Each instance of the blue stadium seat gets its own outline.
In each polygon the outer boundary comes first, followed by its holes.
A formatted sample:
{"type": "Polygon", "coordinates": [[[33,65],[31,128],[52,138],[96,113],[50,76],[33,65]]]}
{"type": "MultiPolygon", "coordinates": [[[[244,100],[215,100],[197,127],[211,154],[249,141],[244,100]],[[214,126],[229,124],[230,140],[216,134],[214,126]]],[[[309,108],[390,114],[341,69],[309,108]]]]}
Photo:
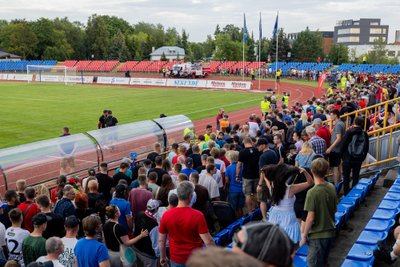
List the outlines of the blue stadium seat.
{"type": "Polygon", "coordinates": [[[365,230],[371,231],[384,232],[388,232],[395,223],[395,221],[394,219],[388,220],[382,220],[374,219],[370,219],[370,220],[365,227],[365,230]]]}
{"type": "Polygon", "coordinates": [[[308,254],[308,246],[309,245],[305,244],[303,245],[297,249],[296,254],[296,255],[303,256],[307,256],[308,254]]]}
{"type": "Polygon", "coordinates": [[[356,189],[354,188],[345,196],[348,197],[353,197],[359,199],[359,203],[360,203],[364,200],[366,195],[366,191],[360,189],[356,189]]]}
{"type": "Polygon", "coordinates": [[[350,208],[349,211],[349,216],[351,216],[354,212],[355,209],[357,205],[357,200],[353,198],[348,197],[344,197],[340,202],[339,204],[343,205],[344,206],[348,206],[350,208]]]}
{"type": "Polygon", "coordinates": [[[346,258],[349,259],[364,261],[371,261],[371,260],[373,257],[373,250],[377,247],[376,243],[375,245],[370,245],[355,243],[350,250],[346,258]]]}
{"type": "Polygon", "coordinates": [[[385,200],[391,200],[400,201],[400,194],[392,192],[388,192],[384,197],[385,200]]]}
{"type": "Polygon", "coordinates": [[[229,242],[229,230],[225,229],[224,229],[221,231],[216,235],[213,238],[217,246],[223,246],[227,243],[229,242]]]}
{"type": "Polygon", "coordinates": [[[369,188],[368,189],[369,192],[372,188],[374,184],[373,180],[368,178],[363,178],[361,179],[360,179],[358,184],[361,184],[368,185],[369,188]]]}
{"type": "Polygon", "coordinates": [[[390,200],[383,199],[378,207],[380,209],[384,209],[391,210],[398,209],[400,206],[400,201],[390,200]]]}
{"type": "Polygon", "coordinates": [[[382,209],[378,208],[374,213],[372,216],[372,219],[385,220],[389,220],[394,219],[398,212],[398,210],[392,210],[382,209]]]}
{"type": "Polygon", "coordinates": [[[350,209],[350,207],[346,205],[340,204],[340,202],[337,206],[337,211],[340,212],[344,212],[344,224],[346,223],[349,217],[350,209]]]}
{"type": "Polygon", "coordinates": [[[342,179],[336,184],[335,188],[336,186],[336,191],[338,195],[341,190],[343,183],[343,179],[342,179]]]}
{"type": "Polygon", "coordinates": [[[372,263],[367,261],[362,261],[347,259],[345,259],[345,260],[341,266],[344,267],[372,267],[373,265],[373,261],[372,263]]]}
{"type": "Polygon", "coordinates": [[[251,221],[251,216],[249,215],[245,215],[239,219],[240,221],[240,225],[242,226],[246,224],[251,221]]]}
{"type": "Polygon", "coordinates": [[[293,266],[296,267],[306,267],[307,265],[307,261],[306,256],[302,256],[296,255],[295,256],[293,260],[293,266]]]}
{"type": "Polygon", "coordinates": [[[388,193],[389,192],[400,193],[400,185],[393,184],[389,189],[388,193]]]}
{"type": "Polygon", "coordinates": [[[254,210],[250,215],[250,221],[261,220],[262,218],[262,216],[260,208],[258,208],[254,210]]]}
{"type": "Polygon", "coordinates": [[[240,219],[236,221],[232,223],[232,224],[225,228],[225,229],[229,231],[229,240],[231,240],[235,232],[239,230],[241,226],[241,222],[240,219]]]}
{"type": "Polygon", "coordinates": [[[378,232],[365,230],[363,231],[362,231],[358,239],[357,239],[356,243],[363,244],[375,245],[380,241],[386,240],[388,233],[382,232],[378,232]]]}

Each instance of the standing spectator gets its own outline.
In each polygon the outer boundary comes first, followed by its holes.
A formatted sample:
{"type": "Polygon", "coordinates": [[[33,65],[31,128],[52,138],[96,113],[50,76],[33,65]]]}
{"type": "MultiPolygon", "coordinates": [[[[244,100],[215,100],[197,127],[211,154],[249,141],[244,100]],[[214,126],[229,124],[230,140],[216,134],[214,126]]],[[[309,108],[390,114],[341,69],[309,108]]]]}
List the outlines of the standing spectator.
{"type": "Polygon", "coordinates": [[[127,188],[124,184],[121,184],[117,185],[114,198],[110,201],[110,205],[114,205],[118,207],[120,212],[120,215],[118,219],[118,223],[125,228],[125,229],[128,233],[132,231],[133,222],[132,219],[132,213],[130,204],[127,200],[127,188]]]}
{"type": "Polygon", "coordinates": [[[76,256],[78,267],[110,267],[109,255],[107,248],[104,244],[97,241],[97,235],[100,230],[101,232],[101,221],[100,217],[96,216],[88,216],[82,220],[83,227],[86,237],[79,240],[75,246],[74,253],[76,256]]]}
{"type": "Polygon", "coordinates": [[[332,110],[330,113],[331,119],[333,120],[334,126],[332,131],[331,140],[331,144],[326,151],[326,154],[329,154],[329,159],[330,167],[333,168],[333,180],[336,185],[341,179],[341,175],[339,167],[341,162],[341,151],[343,138],[346,130],[346,127],[344,123],[340,118],[340,113],[336,110],[332,110]]]}
{"type": "MultiPolygon", "coordinates": [[[[151,160],[152,164],[152,167],[156,166],[156,158],[159,157],[162,152],[162,148],[160,143],[155,143],[154,146],[154,151],[150,153],[147,155],[147,159],[151,160]]],[[[162,160],[159,164],[160,167],[161,165],[162,160]]]]}
{"type": "Polygon", "coordinates": [[[308,118],[306,113],[304,111],[301,115],[300,120],[296,123],[295,127],[296,133],[300,136],[302,131],[308,126],[311,124],[308,122],[308,118]]]}
{"type": "Polygon", "coordinates": [[[149,199],[152,199],[153,195],[152,194],[147,188],[146,176],[142,175],[138,175],[139,188],[134,188],[130,191],[129,196],[129,201],[133,215],[134,218],[136,214],[141,211],[145,211],[146,210],[146,206],[149,199]]]}
{"type": "Polygon", "coordinates": [[[293,135],[293,139],[295,142],[296,149],[297,153],[300,152],[301,149],[303,144],[303,139],[302,141],[301,135],[299,135],[296,131],[293,135]]]}
{"type": "Polygon", "coordinates": [[[104,225],[103,228],[104,238],[106,246],[107,246],[110,258],[110,262],[112,267],[122,267],[122,263],[120,257],[120,243],[128,247],[132,246],[138,241],[144,237],[148,235],[148,231],[142,230],[134,239],[129,239],[128,233],[123,226],[118,223],[118,219],[121,215],[118,207],[114,205],[109,205],[111,206],[106,207],[106,214],[109,219],[104,225]]]}
{"type": "Polygon", "coordinates": [[[5,194],[5,197],[6,203],[4,203],[1,209],[2,209],[2,214],[0,214],[0,222],[4,225],[6,229],[10,227],[11,226],[11,222],[9,217],[9,213],[12,209],[17,208],[18,200],[18,195],[15,190],[7,190],[5,194]]]}
{"type": "MultiPolygon", "coordinates": [[[[131,178],[132,180],[133,176],[133,173],[131,169],[132,159],[127,157],[125,157],[121,159],[121,163],[125,163],[129,165],[128,169],[125,171],[125,175],[131,178]]],[[[120,167],[116,169],[114,174],[118,174],[120,171],[120,167]]]]}
{"type": "Polygon", "coordinates": [[[245,148],[239,152],[239,157],[238,162],[236,170],[236,180],[240,180],[240,173],[243,167],[242,183],[243,187],[243,192],[245,196],[245,202],[249,213],[255,209],[256,205],[256,200],[254,196],[259,178],[259,168],[258,163],[260,155],[257,149],[253,147],[251,138],[244,138],[244,144],[245,148]]]}
{"type": "Polygon", "coordinates": [[[214,164],[208,164],[206,168],[206,171],[201,173],[199,177],[199,184],[203,186],[207,189],[209,196],[210,200],[215,200],[219,199],[220,196],[218,183],[215,180],[213,176],[216,172],[216,168],[214,164]]]}
{"type": "Polygon", "coordinates": [[[179,146],[177,143],[173,143],[171,146],[171,150],[168,155],[168,159],[170,162],[171,164],[172,162],[173,158],[177,155],[179,146]]]}
{"type": "Polygon", "coordinates": [[[329,129],[324,125],[321,119],[317,118],[318,119],[314,119],[313,122],[312,127],[313,125],[316,131],[316,135],[325,140],[327,148],[328,147],[330,147],[331,143],[331,133],[329,129]]]}
{"type": "MultiPolygon", "coordinates": [[[[179,173],[177,182],[178,186],[181,182],[185,181],[188,181],[189,177],[184,174],[180,174],[179,173]]],[[[194,207],[193,206],[196,202],[197,201],[197,197],[196,192],[193,192],[193,195],[190,202],[190,207],[194,207]]],[[[168,195],[168,200],[171,194],[177,194],[177,189],[174,189],[170,191],[168,195]]]]}
{"type": "Polygon", "coordinates": [[[64,265],[60,263],[58,259],[61,254],[62,254],[64,250],[64,246],[62,240],[58,237],[50,237],[46,242],[45,246],[47,254],[46,256],[42,256],[37,259],[36,262],[40,262],[42,263],[50,261],[52,262],[54,267],[64,267],[64,265]]]}
{"type": "Polygon", "coordinates": [[[66,184],[66,176],[64,175],[60,175],[57,179],[57,187],[51,189],[50,193],[51,199],[51,203],[54,205],[57,201],[61,199],[63,195],[62,191],[64,187],[66,184]]]}
{"type": "Polygon", "coordinates": [[[59,260],[62,265],[66,267],[73,267],[77,266],[76,257],[74,253],[74,249],[78,241],[77,237],[79,229],[79,220],[76,216],[72,215],[65,219],[64,226],[66,233],[65,237],[61,239],[63,243],[64,247],[64,249],[63,253],[59,256],[59,260]]]}
{"type": "Polygon", "coordinates": [[[202,248],[204,242],[206,246],[214,245],[214,242],[208,230],[206,222],[202,213],[189,207],[194,190],[193,184],[187,181],[184,181],[179,184],[177,191],[177,195],[179,200],[177,208],[172,209],[165,212],[160,224],[159,231],[160,235],[159,238],[160,260],[161,265],[163,266],[167,264],[166,255],[166,240],[168,235],[169,239],[170,249],[171,266],[185,266],[186,262],[194,249],[202,248]]]}
{"type": "Polygon", "coordinates": [[[346,196],[350,189],[350,173],[352,173],[352,187],[358,183],[361,166],[367,155],[369,150],[369,138],[367,133],[363,129],[364,121],[364,117],[356,117],[354,121],[353,127],[347,130],[343,138],[343,143],[341,149],[342,158],[343,162],[343,179],[344,193],[346,196]]]}
{"type": "Polygon", "coordinates": [[[26,185],[26,181],[22,179],[20,179],[16,181],[16,189],[18,196],[18,202],[21,203],[25,202],[26,201],[25,194],[26,185]]]}
{"type": "Polygon", "coordinates": [[[72,185],[66,185],[63,190],[63,198],[57,202],[54,208],[54,213],[61,215],[64,219],[69,216],[71,215],[75,215],[75,208],[72,201],[74,200],[75,196],[75,191],[72,185]]]}
{"type": "MultiPolygon", "coordinates": [[[[259,164],[258,164],[260,169],[264,167],[265,166],[273,164],[278,164],[279,160],[277,153],[269,148],[269,145],[266,139],[260,138],[257,143],[256,145],[259,152],[262,153],[259,159],[259,164]]],[[[260,202],[260,207],[263,219],[264,218],[266,218],[267,210],[267,198],[269,197],[268,190],[265,180],[261,177],[260,178],[257,187],[257,201],[260,202]]]]}
{"type": "Polygon", "coordinates": [[[158,191],[156,198],[158,200],[161,202],[161,206],[164,207],[168,206],[168,199],[169,191],[173,190],[175,187],[175,186],[172,180],[171,176],[166,174],[162,178],[162,183],[159,190],[158,191]]]}
{"type": "Polygon", "coordinates": [[[193,206],[193,208],[202,212],[203,213],[210,228],[209,219],[213,220],[210,215],[210,211],[209,207],[211,207],[210,204],[211,204],[208,191],[205,187],[199,184],[199,174],[197,173],[192,173],[189,178],[192,183],[194,184],[195,188],[194,187],[194,192],[196,195],[196,202],[193,206]]]}
{"type": "Polygon", "coordinates": [[[120,165],[118,173],[114,174],[113,178],[114,182],[113,186],[115,187],[119,182],[121,179],[126,180],[126,181],[128,185],[131,183],[132,179],[126,173],[128,170],[130,166],[128,163],[124,162],[123,161],[120,165]]]}
{"type": "Polygon", "coordinates": [[[77,193],[75,197],[75,204],[76,208],[75,213],[76,217],[80,220],[80,225],[78,234],[78,238],[80,238],[84,236],[84,234],[82,224],[82,220],[86,217],[92,214],[95,214],[95,210],[89,208],[88,205],[88,198],[86,194],[82,192],[83,193],[77,193]]]}
{"type": "Polygon", "coordinates": [[[98,129],[105,128],[106,126],[106,121],[108,113],[108,110],[103,110],[103,114],[99,117],[98,124],[98,129]]]}
{"type": "Polygon", "coordinates": [[[210,140],[210,136],[212,132],[212,125],[208,124],[207,126],[206,124],[206,133],[204,135],[204,141],[207,142],[210,140]]]}
{"type": "Polygon", "coordinates": [[[149,172],[148,177],[148,189],[152,192],[153,196],[153,198],[155,198],[158,190],[159,190],[160,187],[156,184],[157,180],[158,180],[158,176],[156,172],[149,172]]]}
{"type": "Polygon", "coordinates": [[[326,144],[325,140],[316,135],[316,131],[314,127],[310,126],[309,126],[307,127],[306,128],[306,132],[309,138],[308,142],[311,144],[314,151],[317,155],[319,155],[324,156],[326,151],[326,144]]]}
{"type": "Polygon", "coordinates": [[[237,163],[239,156],[239,151],[229,151],[227,154],[230,164],[226,170],[226,176],[228,191],[228,200],[232,207],[235,211],[237,219],[243,215],[244,197],[241,180],[242,180],[242,173],[241,171],[238,181],[236,178],[236,173],[237,163]]]}
{"type": "Polygon", "coordinates": [[[22,211],[17,208],[15,208],[10,211],[8,215],[12,224],[6,231],[5,235],[7,247],[9,252],[8,260],[15,260],[20,266],[24,265],[22,249],[23,240],[29,236],[29,231],[22,229],[21,226],[23,220],[22,211]]]}
{"type": "Polygon", "coordinates": [[[200,151],[200,149],[198,145],[193,145],[192,150],[193,154],[189,155],[188,157],[192,158],[193,162],[193,169],[198,170],[196,169],[202,165],[200,151]]]}
{"type": "Polygon", "coordinates": [[[47,224],[47,219],[46,215],[42,213],[39,213],[33,216],[32,221],[34,229],[31,234],[24,239],[22,244],[22,248],[23,258],[25,266],[32,262],[36,261],[40,257],[46,255],[46,251],[45,247],[46,239],[42,237],[42,235],[46,228],[47,224]]]}
{"type": "MultiPolygon", "coordinates": [[[[279,159],[278,162],[278,164],[282,164],[285,162],[286,156],[286,152],[285,148],[283,144],[283,139],[282,134],[278,133],[279,134],[275,134],[273,138],[273,141],[275,145],[275,149],[279,159]]],[[[261,166],[260,167],[261,169],[261,166]]]]}
{"type": "Polygon", "coordinates": [[[23,228],[31,232],[34,230],[33,224],[32,223],[32,219],[34,215],[40,212],[40,210],[38,206],[34,201],[35,195],[35,189],[32,187],[27,187],[25,190],[25,197],[26,201],[17,206],[22,211],[23,217],[23,228]]]}
{"type": "Polygon", "coordinates": [[[271,194],[272,209],[271,207],[268,220],[272,223],[280,225],[289,236],[294,243],[298,243],[301,239],[300,226],[297,220],[294,208],[295,199],[295,194],[296,194],[305,190],[314,184],[312,177],[302,168],[299,169],[285,164],[280,164],[276,165],[271,165],[261,168],[261,175],[265,181],[271,194]],[[290,178],[295,180],[299,174],[303,173],[307,177],[307,182],[302,183],[287,185],[287,182],[290,178]]]}
{"type": "Polygon", "coordinates": [[[106,127],[112,127],[117,125],[118,121],[118,119],[112,115],[112,111],[110,110],[108,110],[107,113],[106,123],[106,127]]]}
{"type": "Polygon", "coordinates": [[[42,236],[46,239],[47,239],[53,236],[60,237],[60,238],[64,236],[64,230],[63,225],[64,219],[61,215],[53,213],[51,210],[51,206],[50,199],[45,195],[41,195],[37,197],[36,201],[42,213],[46,215],[47,219],[47,225],[46,229],[43,233],[42,236]]]}
{"type": "Polygon", "coordinates": [[[114,182],[113,178],[108,175],[108,165],[105,161],[100,164],[100,172],[96,174],[96,177],[99,185],[98,190],[98,191],[103,194],[108,203],[111,199],[112,188],[114,187],[114,182]]]}
{"type": "Polygon", "coordinates": [[[148,172],[148,175],[153,172],[154,172],[158,175],[157,176],[156,184],[160,186],[162,182],[162,176],[165,174],[169,174],[163,169],[162,165],[163,161],[161,156],[156,156],[154,160],[155,164],[155,167],[150,169],[148,172]]]}
{"type": "Polygon", "coordinates": [[[220,120],[223,118],[224,114],[224,108],[220,108],[217,116],[216,119],[217,130],[220,130],[220,120]]]}
{"type": "Polygon", "coordinates": [[[311,165],[311,171],[314,178],[315,186],[308,191],[307,194],[304,209],[308,212],[301,241],[300,246],[308,242],[309,249],[307,257],[307,266],[325,266],[328,262],[328,258],[332,241],[335,236],[336,232],[334,215],[336,211],[337,199],[335,187],[331,183],[326,182],[324,178],[329,169],[329,164],[324,158],[318,158],[313,161],[311,165]]]}
{"type": "Polygon", "coordinates": [[[305,142],[301,150],[295,159],[295,166],[301,168],[309,169],[311,165],[311,163],[315,155],[315,154],[310,143],[309,142],[305,142]]]}
{"type": "Polygon", "coordinates": [[[198,173],[197,171],[193,169],[193,159],[191,157],[187,157],[189,158],[186,158],[185,165],[187,167],[180,172],[184,174],[188,177],[189,177],[191,173],[198,173]]]}
{"type": "Polygon", "coordinates": [[[92,180],[88,182],[88,194],[87,192],[88,200],[88,204],[89,208],[94,209],[95,209],[97,201],[106,201],[104,196],[103,194],[98,192],[98,188],[99,184],[98,184],[97,180],[92,180]]]}

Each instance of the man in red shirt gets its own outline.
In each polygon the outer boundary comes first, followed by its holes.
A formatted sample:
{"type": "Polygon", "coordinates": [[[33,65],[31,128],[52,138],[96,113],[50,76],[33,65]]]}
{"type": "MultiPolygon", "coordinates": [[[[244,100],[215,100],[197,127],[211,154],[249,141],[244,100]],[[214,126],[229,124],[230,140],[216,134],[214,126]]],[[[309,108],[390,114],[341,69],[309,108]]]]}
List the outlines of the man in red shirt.
{"type": "Polygon", "coordinates": [[[34,229],[32,221],[32,217],[38,213],[40,212],[40,210],[38,206],[34,201],[35,195],[36,193],[34,188],[32,187],[27,187],[24,192],[26,200],[26,201],[20,204],[17,208],[21,210],[23,215],[23,228],[29,231],[29,232],[33,232],[34,229]]]}
{"type": "Polygon", "coordinates": [[[330,145],[331,138],[331,134],[328,128],[324,126],[322,120],[319,118],[317,118],[313,120],[313,125],[316,130],[316,135],[325,140],[327,147],[331,146],[330,145]]]}
{"type": "Polygon", "coordinates": [[[169,238],[171,267],[184,267],[193,250],[201,248],[203,247],[203,241],[206,246],[211,246],[215,245],[214,241],[210,235],[204,215],[200,212],[190,207],[190,201],[193,195],[194,189],[194,185],[188,181],[182,181],[178,186],[177,190],[178,202],[178,206],[165,212],[161,220],[159,228],[159,238],[160,260],[161,266],[165,266],[167,264],[166,253],[166,244],[167,234],[169,238]]]}

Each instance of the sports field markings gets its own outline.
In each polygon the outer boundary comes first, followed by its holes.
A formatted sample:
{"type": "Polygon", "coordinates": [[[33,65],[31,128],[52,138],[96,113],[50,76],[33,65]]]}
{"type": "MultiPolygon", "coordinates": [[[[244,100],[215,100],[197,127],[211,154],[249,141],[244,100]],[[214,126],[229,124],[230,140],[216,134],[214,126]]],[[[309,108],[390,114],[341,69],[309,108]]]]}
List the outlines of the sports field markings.
{"type": "Polygon", "coordinates": [[[13,99],[22,100],[37,101],[54,102],[64,102],[64,100],[45,99],[34,98],[20,97],[6,96],[2,96],[3,99],[13,99]]]}
{"type": "Polygon", "coordinates": [[[225,105],[221,105],[205,109],[199,110],[193,112],[187,113],[184,114],[186,115],[190,115],[207,111],[214,110],[219,108],[223,108],[227,107],[234,106],[238,105],[252,102],[261,101],[261,98],[256,98],[258,99],[249,100],[245,101],[237,102],[231,104],[225,105]]]}

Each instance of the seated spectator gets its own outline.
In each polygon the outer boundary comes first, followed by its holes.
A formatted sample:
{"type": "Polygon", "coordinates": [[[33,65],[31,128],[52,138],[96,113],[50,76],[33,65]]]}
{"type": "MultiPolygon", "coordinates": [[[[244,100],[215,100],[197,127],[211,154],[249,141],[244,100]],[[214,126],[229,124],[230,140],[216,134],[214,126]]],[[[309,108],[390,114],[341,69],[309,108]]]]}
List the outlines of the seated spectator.
{"type": "Polygon", "coordinates": [[[61,199],[63,195],[63,189],[66,184],[66,176],[62,175],[60,175],[57,179],[57,186],[50,191],[51,201],[52,205],[54,205],[57,201],[61,199]]]}
{"type": "Polygon", "coordinates": [[[15,260],[20,266],[24,265],[22,246],[24,239],[29,236],[29,231],[22,229],[21,227],[23,219],[22,212],[17,208],[15,208],[10,211],[8,215],[12,224],[6,231],[5,236],[8,252],[9,250],[8,260],[15,260]]]}
{"type": "Polygon", "coordinates": [[[58,259],[61,254],[62,254],[64,250],[64,246],[62,240],[58,237],[51,237],[46,241],[45,246],[47,254],[46,256],[42,256],[37,259],[36,262],[40,262],[43,263],[48,261],[52,262],[54,267],[64,267],[64,265],[60,263],[58,259]]]}
{"type": "Polygon", "coordinates": [[[88,182],[88,194],[87,192],[88,200],[88,204],[89,208],[94,209],[95,209],[96,202],[100,200],[106,201],[106,200],[103,194],[98,192],[98,188],[99,184],[98,184],[97,180],[92,180],[88,182]]]}
{"type": "Polygon", "coordinates": [[[141,231],[138,236],[129,240],[128,233],[123,226],[118,223],[118,219],[120,216],[120,212],[118,207],[114,205],[106,206],[106,216],[110,219],[103,225],[103,230],[105,243],[107,247],[110,258],[110,262],[112,267],[122,267],[122,264],[120,256],[120,243],[128,247],[132,246],[141,239],[148,235],[148,231],[146,230],[141,231]]]}
{"type": "Polygon", "coordinates": [[[82,223],[83,227],[86,237],[79,240],[76,245],[74,251],[77,261],[79,267],[110,267],[109,254],[106,246],[102,243],[97,240],[97,235],[101,229],[101,221],[100,217],[96,216],[88,216],[84,218],[82,223]]]}
{"type": "Polygon", "coordinates": [[[161,202],[161,206],[164,207],[168,206],[168,200],[169,192],[175,188],[175,184],[174,184],[170,175],[164,175],[162,178],[162,183],[160,188],[155,198],[161,202]]]}
{"type": "Polygon", "coordinates": [[[263,262],[265,266],[288,267],[292,266],[292,260],[294,251],[294,244],[282,228],[277,225],[264,222],[259,223],[249,224],[242,226],[240,231],[234,234],[233,239],[233,247],[232,251],[236,253],[245,253],[263,262]]]}
{"type": "Polygon", "coordinates": [[[34,230],[33,224],[32,223],[32,219],[34,215],[40,212],[40,210],[38,206],[34,201],[34,200],[36,193],[33,187],[27,187],[25,190],[25,201],[18,205],[18,207],[22,212],[24,218],[23,219],[23,228],[31,232],[34,230]]]}
{"type": "Polygon", "coordinates": [[[146,210],[146,206],[149,199],[152,199],[153,195],[148,189],[147,186],[146,176],[142,175],[139,175],[138,180],[139,184],[139,188],[134,188],[130,191],[129,196],[129,201],[131,208],[133,216],[134,218],[138,212],[146,210]]]}
{"type": "Polygon", "coordinates": [[[22,245],[22,251],[24,263],[25,267],[30,263],[36,261],[40,257],[46,255],[46,250],[45,245],[47,240],[41,236],[46,229],[47,223],[47,219],[46,215],[42,213],[39,213],[33,216],[32,221],[34,229],[31,234],[24,239],[22,245]]]}
{"type": "Polygon", "coordinates": [[[11,226],[11,222],[9,217],[9,213],[12,209],[17,208],[18,204],[18,195],[15,190],[7,190],[4,197],[5,197],[6,203],[3,203],[3,205],[1,209],[2,210],[2,214],[0,214],[0,222],[4,225],[6,229],[10,227],[11,226]]]}
{"type": "Polygon", "coordinates": [[[89,208],[88,205],[88,198],[86,194],[84,193],[77,193],[75,197],[75,204],[76,208],[75,213],[76,217],[80,220],[80,228],[78,234],[78,238],[80,238],[84,236],[84,234],[82,224],[83,219],[88,216],[96,213],[95,210],[89,208]]]}
{"type": "Polygon", "coordinates": [[[118,219],[118,223],[125,228],[125,229],[129,234],[132,230],[132,225],[133,227],[132,218],[132,213],[130,204],[127,200],[127,188],[124,184],[120,184],[118,185],[117,185],[114,198],[110,201],[110,205],[114,205],[118,207],[120,212],[120,216],[118,219]]]}
{"type": "Polygon", "coordinates": [[[64,229],[63,227],[64,219],[61,215],[53,213],[51,210],[51,206],[50,199],[45,195],[41,195],[37,197],[36,201],[42,213],[46,215],[47,219],[47,225],[46,229],[43,233],[42,236],[46,239],[47,239],[53,236],[59,237],[63,237],[64,235],[64,229]]]}
{"type": "Polygon", "coordinates": [[[54,208],[54,213],[61,215],[64,219],[69,216],[71,215],[75,215],[75,208],[72,201],[75,199],[75,191],[72,185],[66,185],[63,190],[63,198],[59,200],[56,204],[54,208]]]}
{"type": "Polygon", "coordinates": [[[148,177],[148,187],[149,191],[151,191],[153,195],[153,198],[155,198],[158,190],[159,190],[160,187],[157,185],[158,175],[156,172],[149,172],[148,177]]]}
{"type": "Polygon", "coordinates": [[[65,219],[64,226],[66,233],[66,235],[61,239],[63,243],[64,247],[64,251],[63,252],[59,257],[60,264],[67,267],[72,267],[77,266],[76,257],[74,253],[74,249],[78,241],[77,236],[78,234],[80,221],[79,220],[76,216],[72,215],[65,219]]]}

